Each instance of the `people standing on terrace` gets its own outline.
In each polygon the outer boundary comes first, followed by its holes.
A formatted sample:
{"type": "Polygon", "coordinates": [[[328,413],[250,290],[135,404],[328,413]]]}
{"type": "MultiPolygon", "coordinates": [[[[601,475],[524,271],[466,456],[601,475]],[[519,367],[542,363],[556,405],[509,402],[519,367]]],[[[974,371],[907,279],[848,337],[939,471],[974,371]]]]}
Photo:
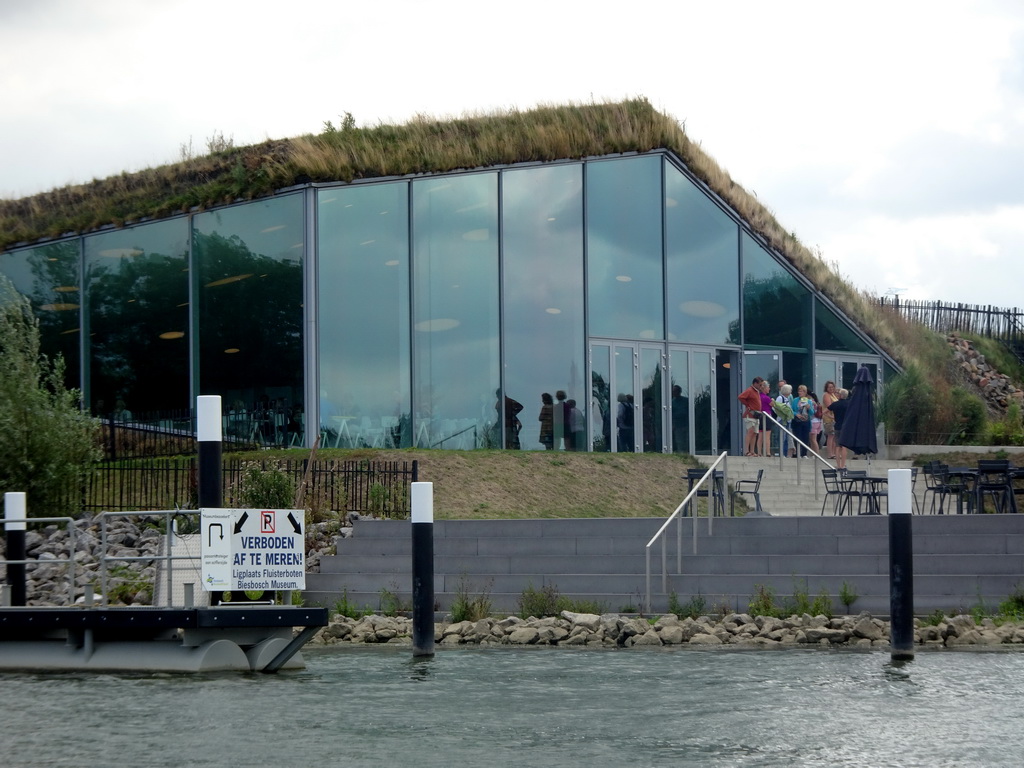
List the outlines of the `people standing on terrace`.
{"type": "Polygon", "coordinates": [[[813,413],[814,404],[808,395],[807,385],[800,384],[797,389],[797,396],[795,400],[793,409],[794,413],[793,432],[798,441],[797,448],[797,453],[800,458],[807,458],[807,446],[810,440],[811,420],[813,413]]]}

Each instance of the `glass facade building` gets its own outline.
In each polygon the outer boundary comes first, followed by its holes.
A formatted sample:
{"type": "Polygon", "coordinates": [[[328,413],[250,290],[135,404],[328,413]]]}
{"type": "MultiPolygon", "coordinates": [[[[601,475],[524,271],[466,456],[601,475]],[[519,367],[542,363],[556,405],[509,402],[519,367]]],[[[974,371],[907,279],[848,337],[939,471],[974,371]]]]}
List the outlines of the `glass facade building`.
{"type": "Polygon", "coordinates": [[[741,448],[737,394],[755,374],[821,389],[827,379],[847,386],[861,363],[881,376],[893,361],[667,151],[354,183],[308,184],[271,197],[0,253],[0,270],[29,298],[40,321],[45,352],[64,355],[68,381],[97,416],[115,412],[153,420],[188,409],[197,395],[222,395],[228,435],[236,421],[255,439],[271,444],[388,447],[482,448],[713,453],[741,448]]]}

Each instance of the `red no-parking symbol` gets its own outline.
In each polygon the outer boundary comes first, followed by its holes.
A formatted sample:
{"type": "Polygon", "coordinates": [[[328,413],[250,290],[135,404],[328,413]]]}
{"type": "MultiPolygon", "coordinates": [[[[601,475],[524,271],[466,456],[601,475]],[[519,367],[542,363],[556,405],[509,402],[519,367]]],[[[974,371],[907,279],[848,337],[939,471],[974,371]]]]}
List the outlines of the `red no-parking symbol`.
{"type": "Polygon", "coordinates": [[[262,511],[260,514],[260,525],[261,533],[266,534],[271,533],[275,533],[276,528],[275,521],[276,511],[262,511]]]}

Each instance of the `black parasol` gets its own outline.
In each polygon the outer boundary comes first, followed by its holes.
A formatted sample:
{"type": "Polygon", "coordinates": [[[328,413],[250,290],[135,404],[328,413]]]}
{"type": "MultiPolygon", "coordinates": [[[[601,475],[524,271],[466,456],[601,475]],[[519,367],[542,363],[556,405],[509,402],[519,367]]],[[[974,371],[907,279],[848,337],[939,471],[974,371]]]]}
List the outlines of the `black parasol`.
{"type": "Polygon", "coordinates": [[[872,388],[873,382],[869,369],[865,366],[861,366],[855,377],[849,405],[844,418],[839,440],[839,444],[846,447],[854,454],[877,454],[877,442],[872,388]]]}

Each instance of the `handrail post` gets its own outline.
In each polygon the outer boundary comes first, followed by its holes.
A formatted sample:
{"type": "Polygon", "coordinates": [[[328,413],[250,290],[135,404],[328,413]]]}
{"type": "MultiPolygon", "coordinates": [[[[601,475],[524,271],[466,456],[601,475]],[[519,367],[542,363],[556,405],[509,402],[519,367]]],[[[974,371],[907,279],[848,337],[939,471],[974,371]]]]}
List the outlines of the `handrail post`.
{"type": "Polygon", "coordinates": [[[108,584],[107,563],[107,511],[101,514],[101,552],[100,561],[101,591],[102,591],[100,603],[103,607],[107,605],[108,584]]]}
{"type": "Polygon", "coordinates": [[[651,611],[651,586],[650,582],[651,578],[650,569],[650,544],[649,542],[645,549],[645,562],[646,566],[645,571],[646,576],[645,579],[646,588],[645,603],[645,612],[650,613],[651,611]]]}
{"type": "Polygon", "coordinates": [[[667,561],[666,538],[662,535],[661,540],[662,557],[661,555],[662,569],[662,592],[663,594],[667,593],[667,561]]]}
{"type": "Polygon", "coordinates": [[[677,564],[676,573],[681,575],[682,565],[682,557],[681,553],[683,536],[682,522],[683,518],[680,514],[677,518],[677,564]]]}
{"type": "Polygon", "coordinates": [[[723,486],[722,490],[723,496],[722,500],[723,506],[723,517],[725,516],[726,498],[729,492],[728,491],[729,484],[728,483],[728,456],[724,457],[722,462],[723,482],[723,486]]]}

